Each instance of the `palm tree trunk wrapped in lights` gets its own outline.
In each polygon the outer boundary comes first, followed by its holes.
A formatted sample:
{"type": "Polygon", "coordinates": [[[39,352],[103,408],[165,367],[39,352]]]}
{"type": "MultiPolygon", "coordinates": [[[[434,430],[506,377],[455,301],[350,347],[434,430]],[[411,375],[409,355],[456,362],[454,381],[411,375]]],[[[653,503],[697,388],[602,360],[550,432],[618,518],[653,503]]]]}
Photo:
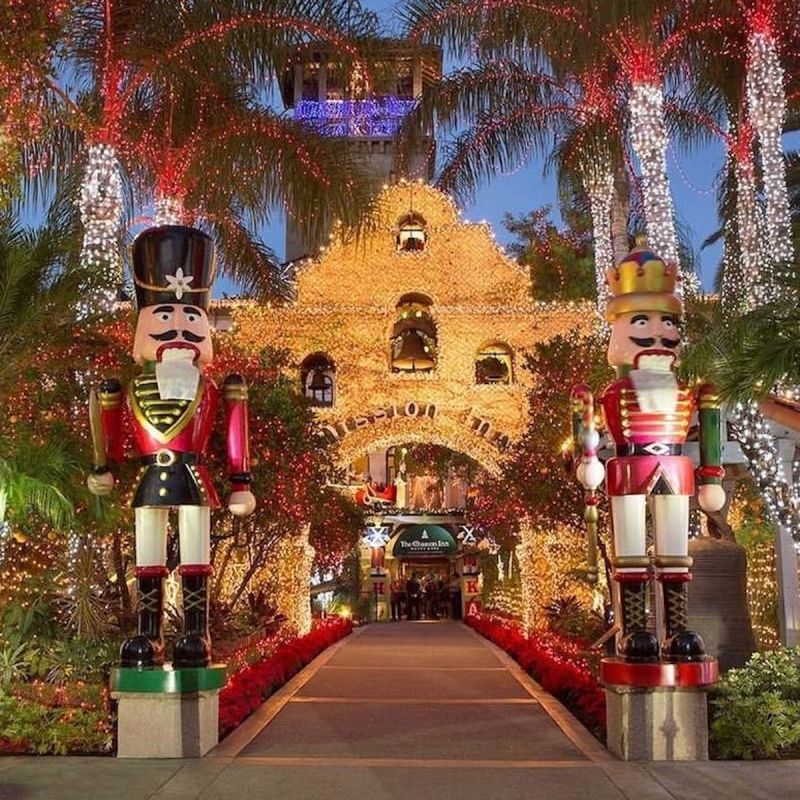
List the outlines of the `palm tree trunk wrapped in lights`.
{"type": "Polygon", "coordinates": [[[613,243],[611,237],[611,216],[614,191],[614,175],[610,168],[601,169],[584,183],[589,197],[593,230],[598,312],[602,320],[609,297],[606,276],[607,272],[614,264],[613,243]]]}
{"type": "Polygon", "coordinates": [[[94,301],[104,310],[109,310],[115,299],[117,289],[122,281],[122,268],[118,240],[122,214],[122,186],[119,161],[115,150],[110,144],[98,143],[90,146],[80,192],[79,205],[84,231],[80,262],[86,267],[102,271],[104,288],[101,296],[94,301]]]}
{"type": "Polygon", "coordinates": [[[782,134],[787,111],[784,87],[784,72],[780,62],[776,42],[773,36],[766,32],[756,30],[750,34],[748,42],[748,65],[746,87],[749,118],[757,134],[762,166],[766,212],[767,251],[774,263],[790,262],[793,256],[789,195],[787,189],[782,134]]]}
{"type": "Polygon", "coordinates": [[[735,164],[736,186],[736,204],[737,224],[740,246],[741,269],[743,274],[745,302],[746,307],[753,307],[764,301],[766,288],[763,283],[765,276],[762,267],[763,252],[761,243],[763,231],[763,212],[758,200],[753,159],[737,159],[735,164]]]}
{"type": "MultiPolygon", "coordinates": [[[[649,245],[669,263],[680,263],[671,192],[667,170],[666,157],[668,139],[664,118],[664,105],[663,90],[660,83],[645,81],[634,81],[631,87],[629,98],[631,141],[641,169],[641,182],[649,245]]],[[[696,275],[682,270],[682,290],[695,293],[699,287],[696,275]]]]}

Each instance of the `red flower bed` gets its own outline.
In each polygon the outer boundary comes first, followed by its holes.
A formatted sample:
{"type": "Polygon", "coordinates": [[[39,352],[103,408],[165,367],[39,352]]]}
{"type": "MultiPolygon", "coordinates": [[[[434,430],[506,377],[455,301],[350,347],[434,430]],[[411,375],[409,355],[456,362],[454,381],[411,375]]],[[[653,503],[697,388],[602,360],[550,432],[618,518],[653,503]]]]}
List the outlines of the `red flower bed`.
{"type": "Polygon", "coordinates": [[[271,695],[303,667],[333,643],[351,633],[353,626],[351,620],[337,617],[331,617],[317,623],[310,633],[280,645],[267,657],[241,667],[229,675],[226,687],[219,694],[219,723],[220,739],[228,734],[263,703],[271,695]]]}
{"type": "Polygon", "coordinates": [[[466,618],[466,624],[507,652],[548,692],[565,705],[594,735],[603,741],[605,734],[605,698],[603,690],[595,677],[590,663],[584,654],[588,647],[587,643],[568,638],[549,631],[537,631],[527,638],[516,623],[486,614],[474,614],[466,618]]]}

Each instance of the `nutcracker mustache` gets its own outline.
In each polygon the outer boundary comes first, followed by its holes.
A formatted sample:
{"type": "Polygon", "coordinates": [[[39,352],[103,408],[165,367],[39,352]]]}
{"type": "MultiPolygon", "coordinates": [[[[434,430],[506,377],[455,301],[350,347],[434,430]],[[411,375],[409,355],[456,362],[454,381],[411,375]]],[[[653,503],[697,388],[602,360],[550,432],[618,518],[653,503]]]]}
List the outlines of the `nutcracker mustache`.
{"type": "Polygon", "coordinates": [[[186,341],[195,343],[199,343],[204,341],[206,337],[195,334],[190,331],[183,331],[172,330],[157,334],[148,334],[155,340],[165,342],[175,340],[179,335],[186,341]]]}
{"type": "MultiPolygon", "coordinates": [[[[633,343],[640,347],[647,348],[651,348],[656,344],[657,340],[655,337],[641,338],[633,337],[629,337],[633,343]]],[[[668,349],[674,350],[678,348],[680,344],[680,339],[669,339],[661,337],[660,341],[662,346],[668,349]]]]}

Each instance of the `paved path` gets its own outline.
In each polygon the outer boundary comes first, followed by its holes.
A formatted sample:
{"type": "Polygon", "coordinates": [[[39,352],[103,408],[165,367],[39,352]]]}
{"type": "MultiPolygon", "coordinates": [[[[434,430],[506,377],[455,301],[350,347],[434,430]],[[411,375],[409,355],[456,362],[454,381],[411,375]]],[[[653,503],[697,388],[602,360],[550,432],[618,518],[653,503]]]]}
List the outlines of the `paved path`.
{"type": "Polygon", "coordinates": [[[209,757],[203,760],[138,762],[83,758],[8,758],[0,760],[0,798],[48,800],[146,800],[260,800],[267,797],[283,800],[445,800],[460,798],[471,800],[695,800],[727,798],[800,798],[800,762],[711,763],[641,766],[616,762],[564,709],[536,686],[506,655],[459,623],[417,623],[368,626],[327,651],[265,704],[209,757]]]}

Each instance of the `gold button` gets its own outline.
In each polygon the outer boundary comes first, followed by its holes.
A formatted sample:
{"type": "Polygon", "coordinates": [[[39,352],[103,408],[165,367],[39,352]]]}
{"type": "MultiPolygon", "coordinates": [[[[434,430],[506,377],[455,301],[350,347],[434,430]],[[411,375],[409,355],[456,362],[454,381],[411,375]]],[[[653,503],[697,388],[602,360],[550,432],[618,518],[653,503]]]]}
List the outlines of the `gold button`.
{"type": "Polygon", "coordinates": [[[170,474],[166,471],[162,471],[160,474],[160,480],[164,481],[168,480],[170,474]]]}
{"type": "Polygon", "coordinates": [[[169,491],[166,487],[162,487],[159,491],[159,496],[164,497],[168,495],[169,491]]]}

